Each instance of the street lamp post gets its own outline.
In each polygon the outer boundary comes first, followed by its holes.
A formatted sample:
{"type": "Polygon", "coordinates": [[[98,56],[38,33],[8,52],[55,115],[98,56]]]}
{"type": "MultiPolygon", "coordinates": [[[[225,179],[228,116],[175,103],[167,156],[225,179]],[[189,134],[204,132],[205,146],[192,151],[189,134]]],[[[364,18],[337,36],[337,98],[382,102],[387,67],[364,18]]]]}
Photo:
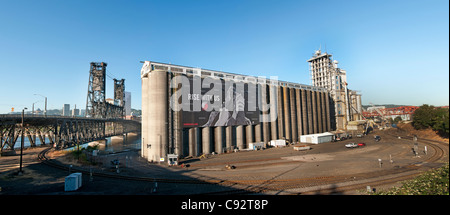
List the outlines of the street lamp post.
{"type": "Polygon", "coordinates": [[[21,127],[22,125],[21,136],[21,142],[20,159],[20,163],[18,175],[22,175],[23,174],[22,165],[23,150],[24,146],[24,128],[25,130],[24,125],[24,112],[27,108],[25,107],[22,111],[22,120],[21,127]]]}

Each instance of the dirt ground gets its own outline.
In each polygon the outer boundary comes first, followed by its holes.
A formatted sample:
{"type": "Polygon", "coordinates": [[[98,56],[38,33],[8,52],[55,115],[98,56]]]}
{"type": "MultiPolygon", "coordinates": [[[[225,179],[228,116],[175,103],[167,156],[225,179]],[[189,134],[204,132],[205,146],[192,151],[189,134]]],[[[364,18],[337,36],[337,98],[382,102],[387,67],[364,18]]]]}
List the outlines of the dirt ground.
{"type": "MultiPolygon", "coordinates": [[[[415,158],[411,150],[411,143],[405,140],[389,137],[379,132],[382,137],[381,142],[374,142],[373,134],[360,138],[356,138],[334,143],[310,144],[311,150],[305,151],[294,151],[292,146],[255,151],[247,151],[208,156],[207,158],[194,158],[182,161],[185,167],[169,167],[165,164],[151,164],[140,157],[140,152],[131,150],[125,152],[99,155],[95,158],[96,165],[80,164],[77,160],[66,154],[58,152],[51,152],[46,156],[64,165],[72,165],[76,168],[87,170],[92,169],[98,172],[128,176],[189,181],[195,179],[210,182],[232,181],[236,184],[224,183],[198,184],[192,183],[158,183],[146,181],[125,180],[103,177],[91,177],[87,174],[83,174],[83,185],[78,191],[64,192],[64,178],[69,174],[69,170],[63,170],[48,166],[38,161],[36,155],[45,148],[32,148],[24,151],[24,174],[20,176],[16,174],[18,169],[19,155],[0,157],[0,195],[32,194],[69,195],[101,194],[124,195],[170,195],[199,194],[221,192],[232,192],[243,188],[242,184],[255,183],[264,183],[268,181],[308,179],[332,176],[351,175],[362,178],[366,174],[379,171],[390,171],[394,172],[400,167],[426,160],[432,151],[415,158]],[[345,148],[345,144],[351,142],[364,142],[367,146],[351,149],[345,148]],[[120,160],[119,171],[111,164],[111,160],[120,160]],[[225,168],[227,165],[236,167],[232,169],[225,168]],[[382,168],[378,163],[382,160],[382,168]]],[[[342,194],[365,194],[356,191],[342,194]]]]}
{"type": "Polygon", "coordinates": [[[448,138],[444,138],[438,135],[437,132],[432,130],[431,128],[419,130],[414,129],[414,128],[411,123],[400,123],[396,125],[398,126],[398,127],[401,131],[406,133],[411,136],[416,135],[419,137],[445,142],[449,142],[449,140],[448,138]]]}

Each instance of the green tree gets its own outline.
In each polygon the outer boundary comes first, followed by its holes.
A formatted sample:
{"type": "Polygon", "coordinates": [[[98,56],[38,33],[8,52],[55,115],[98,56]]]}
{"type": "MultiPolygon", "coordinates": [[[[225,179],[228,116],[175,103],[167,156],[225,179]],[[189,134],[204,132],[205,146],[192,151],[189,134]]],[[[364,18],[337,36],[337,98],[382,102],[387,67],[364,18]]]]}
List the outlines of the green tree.
{"type": "Polygon", "coordinates": [[[413,115],[413,125],[415,129],[421,129],[432,128],[433,130],[438,132],[441,136],[445,137],[449,137],[449,109],[443,108],[436,108],[430,105],[424,104],[417,109],[413,115]]]}
{"type": "Polygon", "coordinates": [[[449,118],[449,112],[447,109],[447,113],[444,117],[443,128],[443,136],[448,138],[450,133],[449,132],[449,123],[450,125],[449,118]]]}
{"type": "Polygon", "coordinates": [[[430,106],[430,105],[425,104],[416,109],[413,115],[413,125],[415,129],[424,129],[428,128],[432,126],[432,121],[434,114],[434,106],[430,106]]]}
{"type": "Polygon", "coordinates": [[[432,121],[432,126],[433,130],[438,131],[441,136],[449,137],[449,110],[444,108],[438,108],[434,111],[434,115],[432,121]]]}

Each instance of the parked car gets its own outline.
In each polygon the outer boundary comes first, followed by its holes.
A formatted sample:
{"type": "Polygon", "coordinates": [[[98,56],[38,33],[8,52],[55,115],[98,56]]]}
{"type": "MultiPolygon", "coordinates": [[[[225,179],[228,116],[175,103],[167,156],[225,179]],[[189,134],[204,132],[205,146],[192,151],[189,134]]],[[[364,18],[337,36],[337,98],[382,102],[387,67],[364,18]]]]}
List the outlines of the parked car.
{"type": "Polygon", "coordinates": [[[357,134],[356,137],[361,138],[364,136],[361,134],[357,134]]]}
{"type": "Polygon", "coordinates": [[[359,146],[366,146],[366,144],[361,142],[361,143],[356,144],[359,146]]]}
{"type": "Polygon", "coordinates": [[[350,144],[346,144],[345,147],[350,148],[355,148],[359,146],[355,143],[348,143],[350,144]]]}

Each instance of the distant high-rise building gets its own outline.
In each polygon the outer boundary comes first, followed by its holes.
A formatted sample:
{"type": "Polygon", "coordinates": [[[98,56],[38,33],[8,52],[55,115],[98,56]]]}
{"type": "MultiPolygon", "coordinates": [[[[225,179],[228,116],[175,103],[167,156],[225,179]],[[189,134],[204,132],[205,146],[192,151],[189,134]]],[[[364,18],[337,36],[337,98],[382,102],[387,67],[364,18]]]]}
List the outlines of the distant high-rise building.
{"type": "Polygon", "coordinates": [[[63,112],[62,116],[71,116],[70,108],[70,104],[64,104],[63,108],[63,112]]]}
{"type": "Polygon", "coordinates": [[[131,93],[126,91],[125,91],[124,95],[125,107],[124,106],[125,110],[125,116],[127,116],[131,115],[131,93]]]}
{"type": "Polygon", "coordinates": [[[79,116],[80,114],[80,110],[75,108],[73,109],[72,110],[72,116],[79,116]]]}

